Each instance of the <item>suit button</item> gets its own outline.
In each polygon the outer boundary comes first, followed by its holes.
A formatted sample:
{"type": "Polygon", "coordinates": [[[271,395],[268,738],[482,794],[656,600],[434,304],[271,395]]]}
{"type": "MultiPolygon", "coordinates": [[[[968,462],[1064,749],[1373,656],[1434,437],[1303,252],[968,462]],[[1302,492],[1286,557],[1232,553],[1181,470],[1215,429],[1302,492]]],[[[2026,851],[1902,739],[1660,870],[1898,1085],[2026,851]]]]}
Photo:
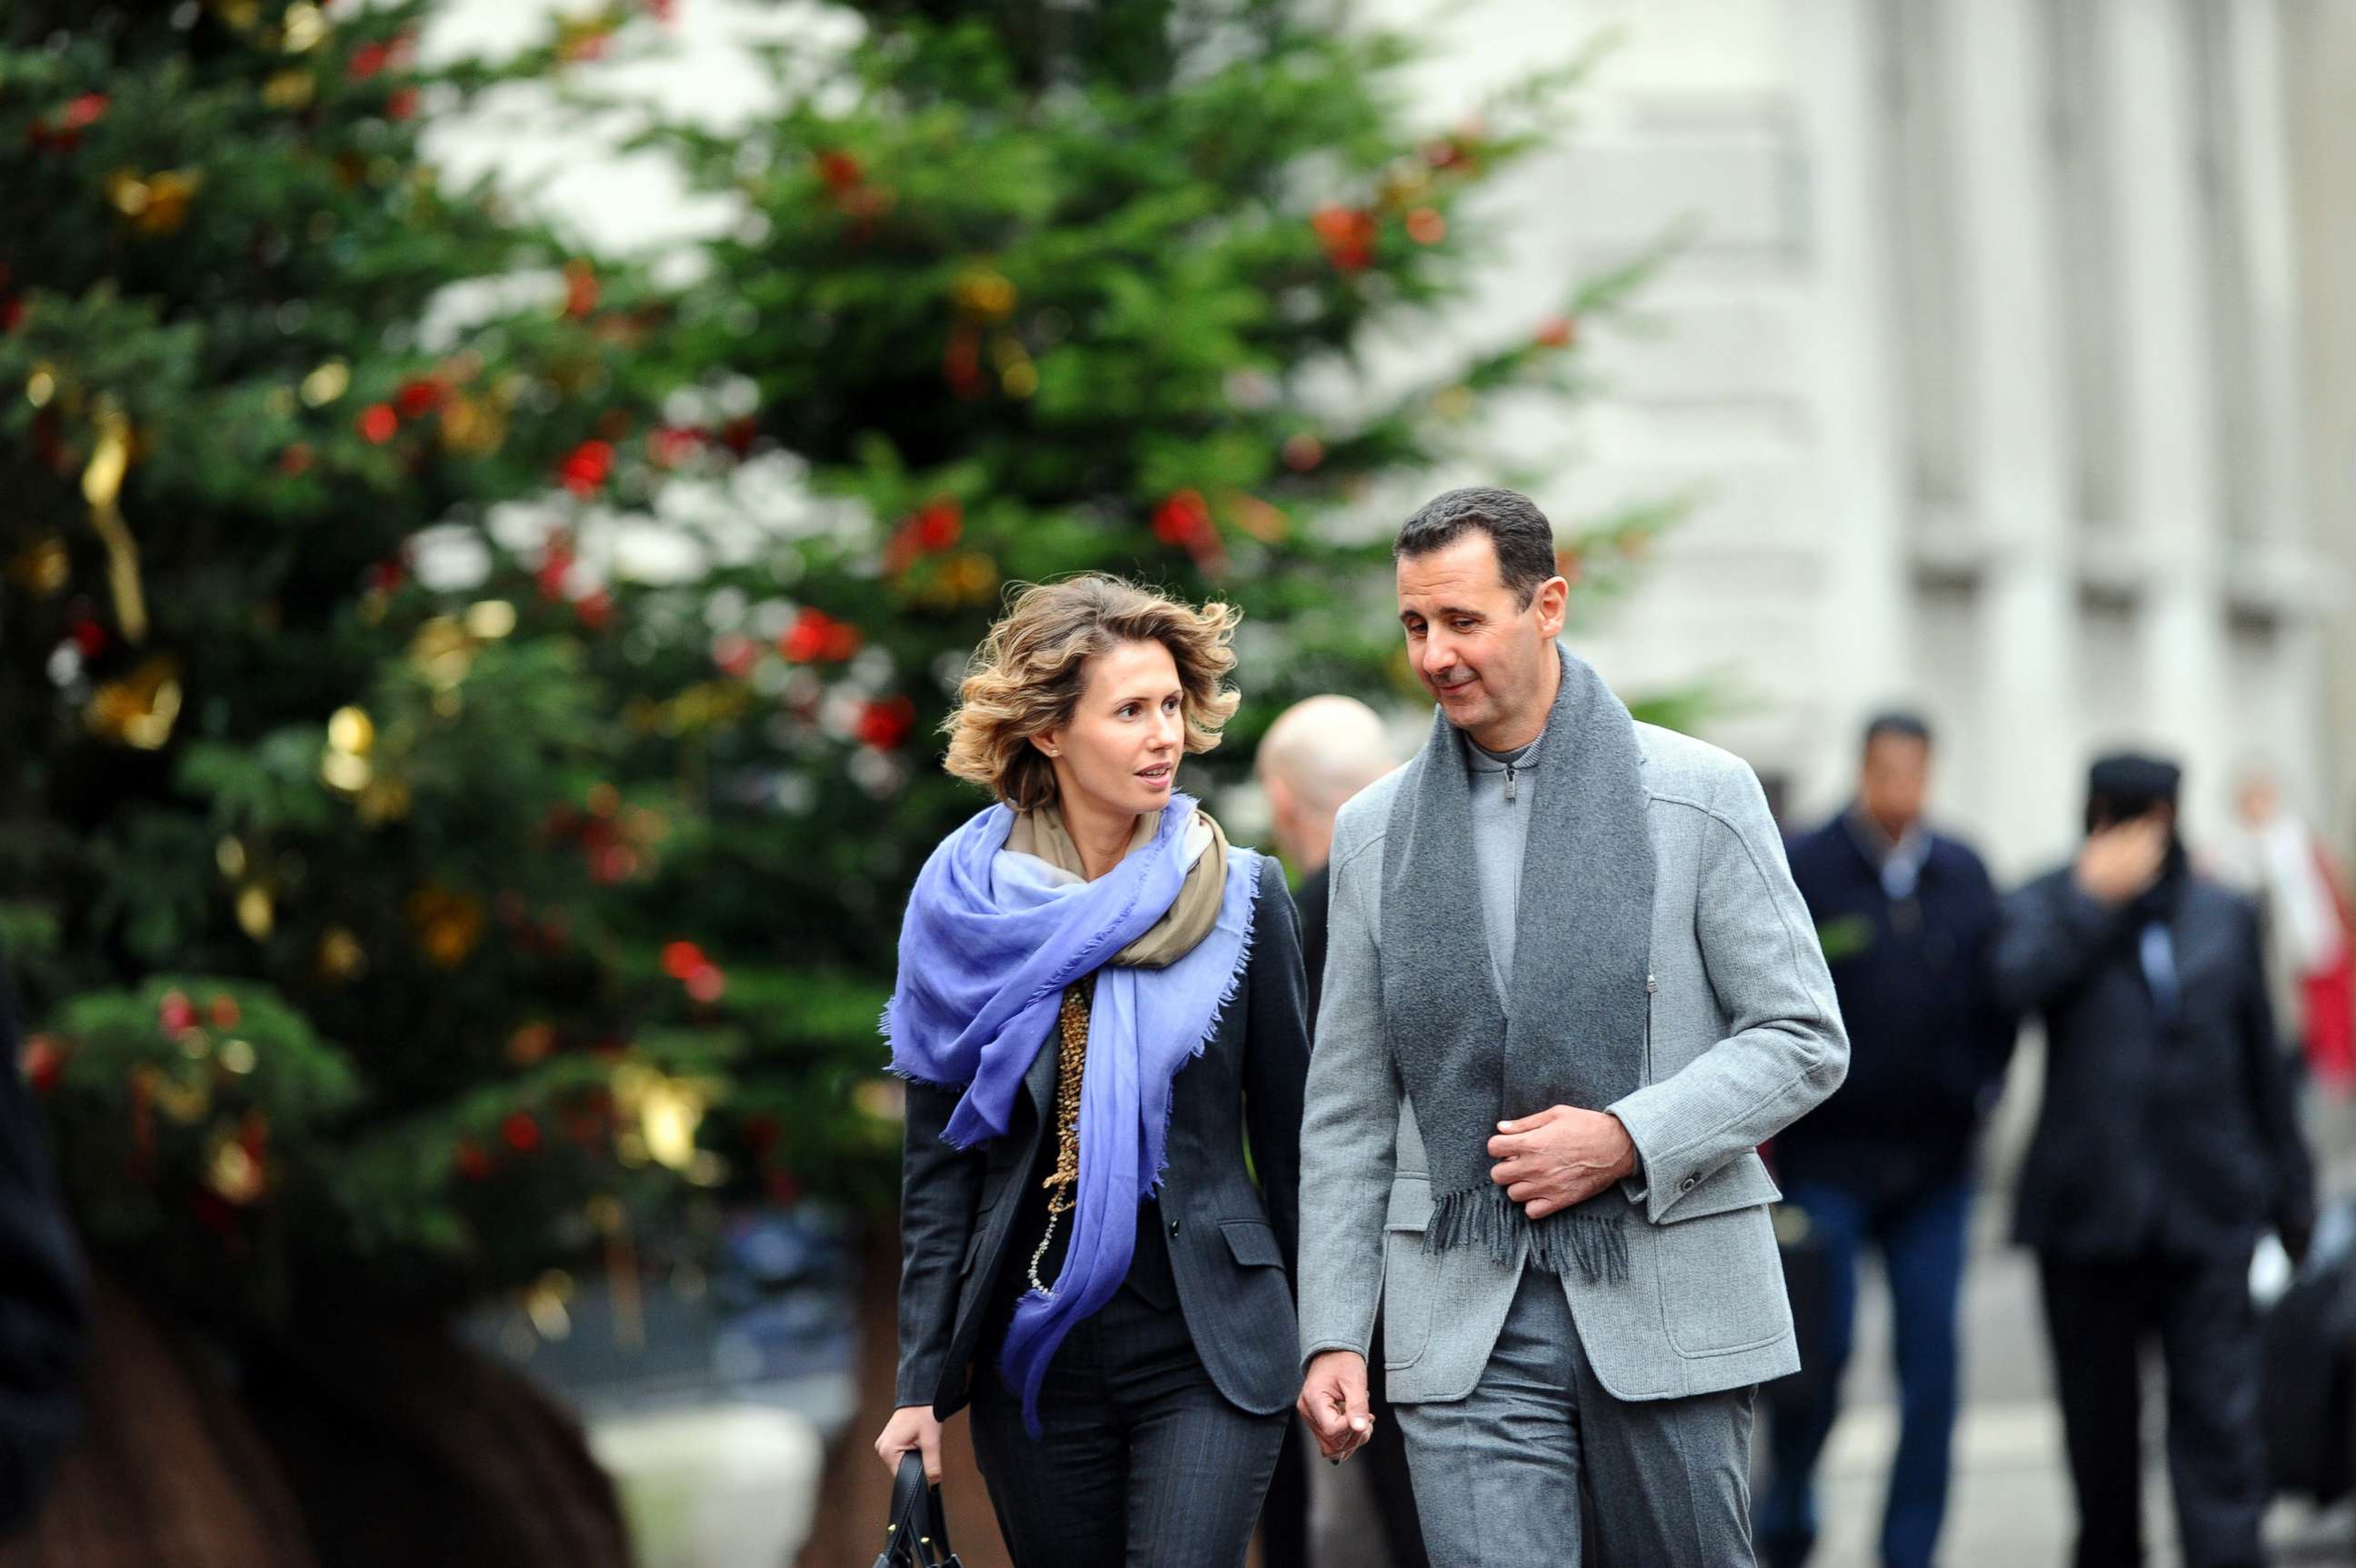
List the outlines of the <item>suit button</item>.
{"type": "Polygon", "coordinates": [[[1697,1184],[1698,1177],[1690,1175],[1682,1179],[1679,1185],[1679,1190],[1683,1192],[1692,1190],[1697,1184]]]}
{"type": "Polygon", "coordinates": [[[1168,1222],[1168,1229],[1169,1234],[1174,1237],[1180,1233],[1180,1220],[1173,1219],[1168,1222]]]}

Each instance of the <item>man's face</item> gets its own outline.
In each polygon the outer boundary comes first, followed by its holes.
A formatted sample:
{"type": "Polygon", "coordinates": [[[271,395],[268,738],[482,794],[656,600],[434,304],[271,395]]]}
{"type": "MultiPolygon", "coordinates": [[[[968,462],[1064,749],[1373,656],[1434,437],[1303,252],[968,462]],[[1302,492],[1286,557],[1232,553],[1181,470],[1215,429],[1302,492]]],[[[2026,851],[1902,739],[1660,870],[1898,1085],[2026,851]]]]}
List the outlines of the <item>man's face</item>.
{"type": "Polygon", "coordinates": [[[1452,725],[1494,750],[1526,743],[1542,727],[1551,694],[1550,673],[1558,667],[1553,643],[1561,629],[1568,586],[1558,575],[1540,585],[1526,607],[1504,583],[1493,541],[1485,531],[1474,529],[1441,548],[1397,563],[1398,603],[1410,664],[1452,725]]]}
{"type": "Polygon", "coordinates": [[[1868,816],[1893,841],[1901,838],[1923,815],[1929,782],[1930,746],[1925,741],[1911,736],[1885,734],[1875,736],[1866,748],[1860,774],[1859,802],[1868,816]]]}

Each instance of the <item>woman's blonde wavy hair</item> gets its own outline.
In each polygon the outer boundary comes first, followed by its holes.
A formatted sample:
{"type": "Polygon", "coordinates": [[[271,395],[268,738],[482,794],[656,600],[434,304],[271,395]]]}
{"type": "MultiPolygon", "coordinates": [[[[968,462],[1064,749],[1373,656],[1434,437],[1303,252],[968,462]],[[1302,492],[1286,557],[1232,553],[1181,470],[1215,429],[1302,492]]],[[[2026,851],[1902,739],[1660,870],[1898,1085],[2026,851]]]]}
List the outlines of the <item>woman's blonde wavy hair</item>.
{"type": "Polygon", "coordinates": [[[1222,683],[1237,661],[1230,645],[1241,610],[1215,600],[1196,609],[1111,575],[1094,573],[1023,588],[973,653],[958,705],[942,725],[949,742],[945,766],[949,774],[982,786],[1015,810],[1033,810],[1055,800],[1056,788],[1051,762],[1030,742],[1030,736],[1068,724],[1086,684],[1087,660],[1125,642],[1159,641],[1171,652],[1181,683],[1186,753],[1205,753],[1219,745],[1222,727],[1239,704],[1240,694],[1222,683]]]}

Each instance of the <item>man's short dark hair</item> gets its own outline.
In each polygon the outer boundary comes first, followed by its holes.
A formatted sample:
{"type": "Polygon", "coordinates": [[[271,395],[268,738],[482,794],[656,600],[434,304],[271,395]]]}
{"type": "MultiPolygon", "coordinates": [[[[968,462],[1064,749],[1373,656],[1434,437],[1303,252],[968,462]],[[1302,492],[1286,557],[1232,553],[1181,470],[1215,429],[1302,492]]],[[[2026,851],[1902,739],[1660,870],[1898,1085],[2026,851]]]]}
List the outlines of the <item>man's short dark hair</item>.
{"type": "Polygon", "coordinates": [[[1394,561],[1420,556],[1446,547],[1473,530],[1487,533],[1492,542],[1505,585],[1515,594],[1518,606],[1526,608],[1538,586],[1558,574],[1552,524],[1528,498],[1507,489],[1467,488],[1444,492],[1427,502],[1401,525],[1394,545],[1394,561]]]}
{"type": "Polygon", "coordinates": [[[1917,714],[1908,710],[1891,709],[1878,713],[1869,718],[1863,731],[1861,750],[1869,751],[1875,741],[1888,736],[1920,742],[1927,747],[1933,744],[1933,732],[1928,723],[1917,714]]]}

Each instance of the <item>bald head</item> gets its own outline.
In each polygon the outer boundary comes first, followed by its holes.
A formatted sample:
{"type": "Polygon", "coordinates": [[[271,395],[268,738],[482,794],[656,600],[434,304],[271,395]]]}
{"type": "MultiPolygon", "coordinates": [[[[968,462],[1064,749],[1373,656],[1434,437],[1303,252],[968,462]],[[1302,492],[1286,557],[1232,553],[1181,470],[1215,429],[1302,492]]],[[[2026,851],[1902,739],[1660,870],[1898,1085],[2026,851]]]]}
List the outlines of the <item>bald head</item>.
{"type": "Polygon", "coordinates": [[[1323,695],[1304,700],[1285,711],[1269,729],[1259,746],[1255,767],[1269,797],[1279,851],[1304,874],[1323,865],[1328,854],[1335,813],[1352,796],[1392,769],[1396,761],[1380,719],[1366,704],[1346,696],[1323,695]]]}

